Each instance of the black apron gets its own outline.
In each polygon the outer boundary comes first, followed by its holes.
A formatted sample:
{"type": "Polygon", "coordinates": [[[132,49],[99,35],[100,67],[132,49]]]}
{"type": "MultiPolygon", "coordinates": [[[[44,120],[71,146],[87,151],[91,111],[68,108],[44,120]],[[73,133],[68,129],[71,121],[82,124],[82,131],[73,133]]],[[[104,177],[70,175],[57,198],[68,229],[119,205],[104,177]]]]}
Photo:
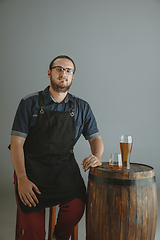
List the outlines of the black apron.
{"type": "Polygon", "coordinates": [[[28,135],[25,142],[24,147],[25,164],[27,176],[29,180],[36,184],[42,194],[35,193],[39,201],[39,203],[34,207],[25,206],[20,199],[17,189],[17,193],[21,210],[26,213],[32,212],[38,210],[49,207],[68,202],[75,198],[80,198],[86,202],[86,190],[84,182],[81,175],[79,167],[74,157],[73,149],[72,148],[75,136],[75,132],[74,107],[74,102],[71,101],[70,112],[64,112],[44,110],[43,111],[44,105],[43,93],[39,91],[39,100],[40,110],[36,119],[36,123],[32,130],[28,135]]]}

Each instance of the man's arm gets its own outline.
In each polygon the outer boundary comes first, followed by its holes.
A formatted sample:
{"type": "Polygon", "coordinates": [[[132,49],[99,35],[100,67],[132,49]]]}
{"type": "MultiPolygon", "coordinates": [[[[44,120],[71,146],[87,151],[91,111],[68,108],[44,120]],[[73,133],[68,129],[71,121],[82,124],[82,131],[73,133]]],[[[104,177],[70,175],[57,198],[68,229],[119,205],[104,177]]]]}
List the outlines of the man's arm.
{"type": "Polygon", "coordinates": [[[102,157],[104,149],[104,146],[101,136],[98,136],[98,137],[88,140],[91,148],[92,155],[89,156],[82,161],[82,163],[84,171],[87,171],[90,167],[94,167],[102,165],[102,157]]]}
{"type": "Polygon", "coordinates": [[[23,147],[25,140],[26,139],[18,136],[12,135],[11,140],[11,157],[14,168],[16,173],[18,185],[18,190],[21,200],[25,205],[32,206],[36,206],[36,203],[38,203],[38,200],[34,192],[33,193],[33,188],[39,195],[40,193],[40,192],[36,185],[33,183],[27,178],[25,166],[24,155],[23,147]]]}

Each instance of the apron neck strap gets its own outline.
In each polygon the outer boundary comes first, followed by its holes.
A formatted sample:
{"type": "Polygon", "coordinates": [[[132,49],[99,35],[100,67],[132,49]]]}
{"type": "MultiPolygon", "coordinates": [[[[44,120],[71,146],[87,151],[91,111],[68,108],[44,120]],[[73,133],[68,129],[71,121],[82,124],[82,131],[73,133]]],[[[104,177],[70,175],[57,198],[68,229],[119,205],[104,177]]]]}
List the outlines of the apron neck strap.
{"type": "MultiPolygon", "coordinates": [[[[43,107],[44,109],[44,98],[43,91],[40,91],[39,94],[39,106],[41,110],[40,111],[41,114],[45,113],[44,112],[43,107]]],[[[75,105],[73,101],[71,101],[70,104],[71,115],[72,113],[74,117],[74,113],[73,113],[75,109],[75,105]]]]}
{"type": "Polygon", "coordinates": [[[44,109],[44,100],[43,91],[40,91],[39,94],[39,101],[40,113],[43,114],[44,112],[43,107],[44,109]]]}
{"type": "Polygon", "coordinates": [[[39,94],[39,105],[40,109],[42,107],[44,107],[44,100],[43,91],[40,91],[39,94]]]}
{"type": "Polygon", "coordinates": [[[70,109],[71,111],[70,116],[73,117],[74,115],[75,105],[73,101],[71,101],[70,104],[70,109]]]}
{"type": "Polygon", "coordinates": [[[71,101],[70,104],[70,108],[73,112],[75,110],[75,106],[74,102],[71,101]]]}

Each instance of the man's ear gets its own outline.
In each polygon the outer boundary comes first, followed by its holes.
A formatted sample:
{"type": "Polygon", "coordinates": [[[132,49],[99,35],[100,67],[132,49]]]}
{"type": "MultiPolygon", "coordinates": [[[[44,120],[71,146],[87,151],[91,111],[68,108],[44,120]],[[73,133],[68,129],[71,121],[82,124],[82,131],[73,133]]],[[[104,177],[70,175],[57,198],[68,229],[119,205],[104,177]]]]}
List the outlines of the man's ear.
{"type": "Polygon", "coordinates": [[[51,75],[51,70],[48,70],[47,72],[48,74],[49,79],[51,75]]]}

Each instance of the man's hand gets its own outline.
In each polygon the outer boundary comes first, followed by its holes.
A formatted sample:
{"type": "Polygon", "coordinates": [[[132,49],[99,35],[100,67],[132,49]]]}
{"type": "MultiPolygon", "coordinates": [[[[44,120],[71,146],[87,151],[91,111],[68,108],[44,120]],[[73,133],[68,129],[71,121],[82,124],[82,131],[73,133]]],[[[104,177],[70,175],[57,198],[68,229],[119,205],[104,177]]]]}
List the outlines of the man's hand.
{"type": "Polygon", "coordinates": [[[85,172],[91,167],[95,167],[103,165],[102,164],[101,160],[99,160],[95,155],[91,155],[89,156],[82,161],[82,163],[84,171],[85,172]]]}
{"type": "Polygon", "coordinates": [[[91,148],[92,155],[91,155],[83,160],[82,162],[83,168],[85,172],[91,167],[95,167],[103,165],[102,164],[102,160],[101,162],[103,151],[104,151],[104,147],[102,139],[99,135],[98,137],[88,140],[91,148]]]}
{"type": "Polygon", "coordinates": [[[13,165],[16,173],[18,185],[18,190],[21,201],[26,205],[30,206],[28,207],[36,206],[36,205],[38,202],[38,200],[34,192],[38,192],[36,193],[41,194],[39,190],[35,184],[33,183],[27,178],[25,166],[24,156],[23,145],[24,147],[25,138],[14,135],[12,135],[11,140],[11,156],[13,165]]]}
{"type": "Polygon", "coordinates": [[[26,176],[25,176],[18,178],[18,190],[21,201],[25,204],[23,205],[28,205],[30,207],[34,206],[35,207],[38,202],[39,202],[33,190],[34,189],[38,194],[42,194],[41,193],[35,184],[30,181],[26,176]]]}

